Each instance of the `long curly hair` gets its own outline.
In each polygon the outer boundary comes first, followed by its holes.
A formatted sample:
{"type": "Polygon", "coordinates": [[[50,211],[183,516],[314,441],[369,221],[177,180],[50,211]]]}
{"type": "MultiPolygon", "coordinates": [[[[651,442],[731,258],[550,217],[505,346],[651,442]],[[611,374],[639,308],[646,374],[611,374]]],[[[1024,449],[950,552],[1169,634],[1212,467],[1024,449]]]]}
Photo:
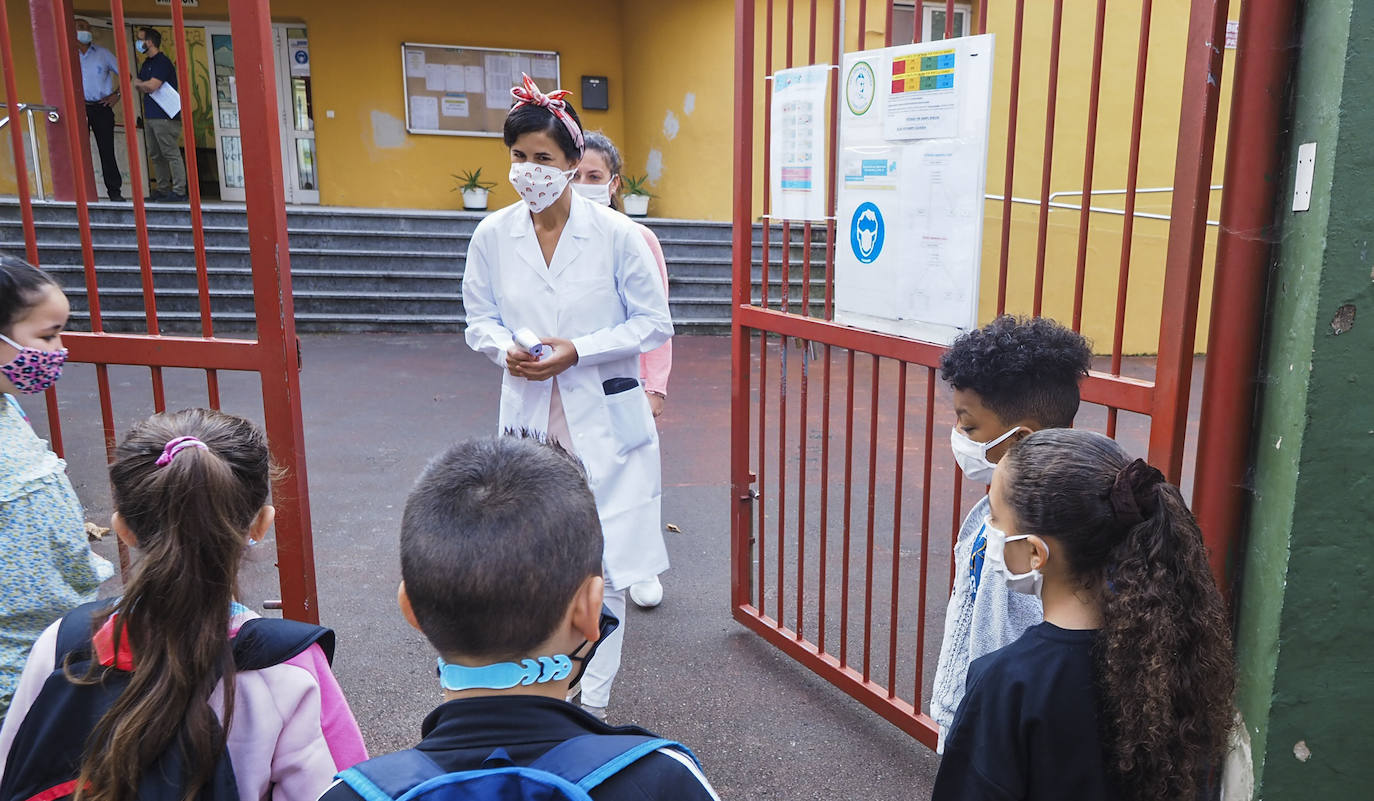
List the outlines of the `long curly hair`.
{"type": "Polygon", "coordinates": [[[1073,576],[1101,598],[1103,620],[1095,652],[1108,765],[1124,800],[1193,799],[1222,760],[1233,721],[1234,660],[1224,603],[1210,573],[1201,533],[1179,490],[1141,460],[1133,461],[1116,442],[1097,433],[1078,430],[1042,430],[1019,442],[1005,458],[1005,496],[1020,526],[1019,533],[1054,537],[1073,576]]]}

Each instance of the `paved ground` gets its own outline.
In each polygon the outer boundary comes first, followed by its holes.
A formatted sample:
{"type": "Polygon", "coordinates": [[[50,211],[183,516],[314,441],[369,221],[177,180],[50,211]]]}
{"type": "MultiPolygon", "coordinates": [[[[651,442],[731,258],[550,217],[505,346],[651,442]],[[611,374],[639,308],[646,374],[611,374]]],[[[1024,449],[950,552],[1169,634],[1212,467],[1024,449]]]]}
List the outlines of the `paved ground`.
{"type": "MultiPolygon", "coordinates": [[[[738,799],[927,798],[938,760],[928,750],[733,622],[729,612],[728,512],[729,344],[727,339],[682,337],[675,342],[675,370],[667,412],[661,420],[664,456],[664,520],[682,531],[666,534],[674,568],[665,576],[666,600],[657,610],[630,613],[625,663],[613,696],[612,719],[644,725],[693,746],[723,796],[738,799]]],[[[469,351],[458,336],[306,336],[303,387],[315,546],[322,616],[340,634],[336,670],[374,754],[408,745],[417,739],[419,722],[438,700],[432,654],[421,637],[402,622],[393,602],[399,575],[396,540],[404,495],[428,458],[450,441],[494,431],[500,378],[494,366],[469,351]]],[[[61,406],[71,475],[94,521],[107,519],[109,510],[92,367],[73,364],[61,386],[61,406]]],[[[116,424],[122,430],[152,410],[146,370],[112,368],[116,424]]],[[[277,594],[270,541],[254,551],[242,578],[244,601],[255,607],[277,594]]],[[[256,379],[227,374],[221,378],[225,409],[261,418],[256,379]]],[[[171,409],[205,404],[203,376],[195,371],[169,371],[166,376],[171,409]]],[[[27,402],[40,433],[47,427],[40,403],[27,402]]],[[[939,619],[941,605],[931,607],[929,618],[939,619]]]]}

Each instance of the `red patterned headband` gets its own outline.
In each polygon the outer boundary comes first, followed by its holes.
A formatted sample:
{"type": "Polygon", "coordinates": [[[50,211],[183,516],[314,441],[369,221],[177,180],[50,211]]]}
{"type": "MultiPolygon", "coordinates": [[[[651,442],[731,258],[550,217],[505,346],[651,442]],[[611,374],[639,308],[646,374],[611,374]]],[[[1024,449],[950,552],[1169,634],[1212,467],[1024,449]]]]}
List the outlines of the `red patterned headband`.
{"type": "Polygon", "coordinates": [[[573,138],[580,151],[584,145],[584,135],[568,109],[569,107],[565,98],[571,94],[568,90],[558,89],[546,94],[540,91],[532,79],[526,74],[522,73],[522,85],[512,88],[511,93],[516,102],[511,111],[526,105],[540,106],[549,110],[563,123],[573,138]]]}

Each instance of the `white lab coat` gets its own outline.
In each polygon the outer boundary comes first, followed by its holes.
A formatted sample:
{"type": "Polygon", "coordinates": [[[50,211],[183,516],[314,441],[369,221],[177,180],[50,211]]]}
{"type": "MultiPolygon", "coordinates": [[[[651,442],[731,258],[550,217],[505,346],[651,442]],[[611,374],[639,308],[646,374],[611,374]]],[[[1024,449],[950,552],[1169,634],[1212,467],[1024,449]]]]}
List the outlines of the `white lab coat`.
{"type": "Polygon", "coordinates": [[[467,320],[466,343],[504,368],[498,428],[547,432],[553,381],[557,381],[575,451],[585,465],[602,524],[605,545],[603,562],[607,584],[617,590],[661,573],[669,566],[660,523],[661,473],[658,438],[648,401],[641,388],[606,397],[601,382],[615,377],[639,378],[639,355],[663,344],[674,332],[657,264],[633,220],[573,193],[569,217],[550,265],[546,266],[527,206],[522,201],[492,213],[478,224],[469,245],[462,287],[467,320]],[[550,381],[532,382],[505,372],[506,351],[513,345],[513,332],[526,327],[539,336],[571,339],[579,355],[578,363],[550,381]]]}

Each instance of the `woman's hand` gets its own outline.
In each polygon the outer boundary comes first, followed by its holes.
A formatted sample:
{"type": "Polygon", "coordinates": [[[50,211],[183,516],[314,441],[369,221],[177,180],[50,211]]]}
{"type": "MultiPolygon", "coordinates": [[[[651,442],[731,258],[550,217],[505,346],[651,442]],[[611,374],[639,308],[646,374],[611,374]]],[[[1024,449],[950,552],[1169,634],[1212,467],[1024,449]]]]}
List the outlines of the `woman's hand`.
{"type": "Polygon", "coordinates": [[[522,351],[524,358],[515,357],[513,348],[507,355],[507,364],[511,374],[533,381],[546,381],[558,375],[577,363],[578,355],[575,347],[571,341],[563,338],[548,337],[541,340],[543,344],[552,348],[554,352],[538,362],[527,353],[522,351]]]}
{"type": "Polygon", "coordinates": [[[512,345],[508,350],[506,354],[506,365],[508,370],[512,375],[523,376],[521,368],[524,363],[534,363],[536,360],[526,349],[518,345],[512,345]]]}
{"type": "Polygon", "coordinates": [[[663,412],[666,399],[662,394],[652,391],[646,391],[650,407],[654,418],[658,418],[663,412]]]}

